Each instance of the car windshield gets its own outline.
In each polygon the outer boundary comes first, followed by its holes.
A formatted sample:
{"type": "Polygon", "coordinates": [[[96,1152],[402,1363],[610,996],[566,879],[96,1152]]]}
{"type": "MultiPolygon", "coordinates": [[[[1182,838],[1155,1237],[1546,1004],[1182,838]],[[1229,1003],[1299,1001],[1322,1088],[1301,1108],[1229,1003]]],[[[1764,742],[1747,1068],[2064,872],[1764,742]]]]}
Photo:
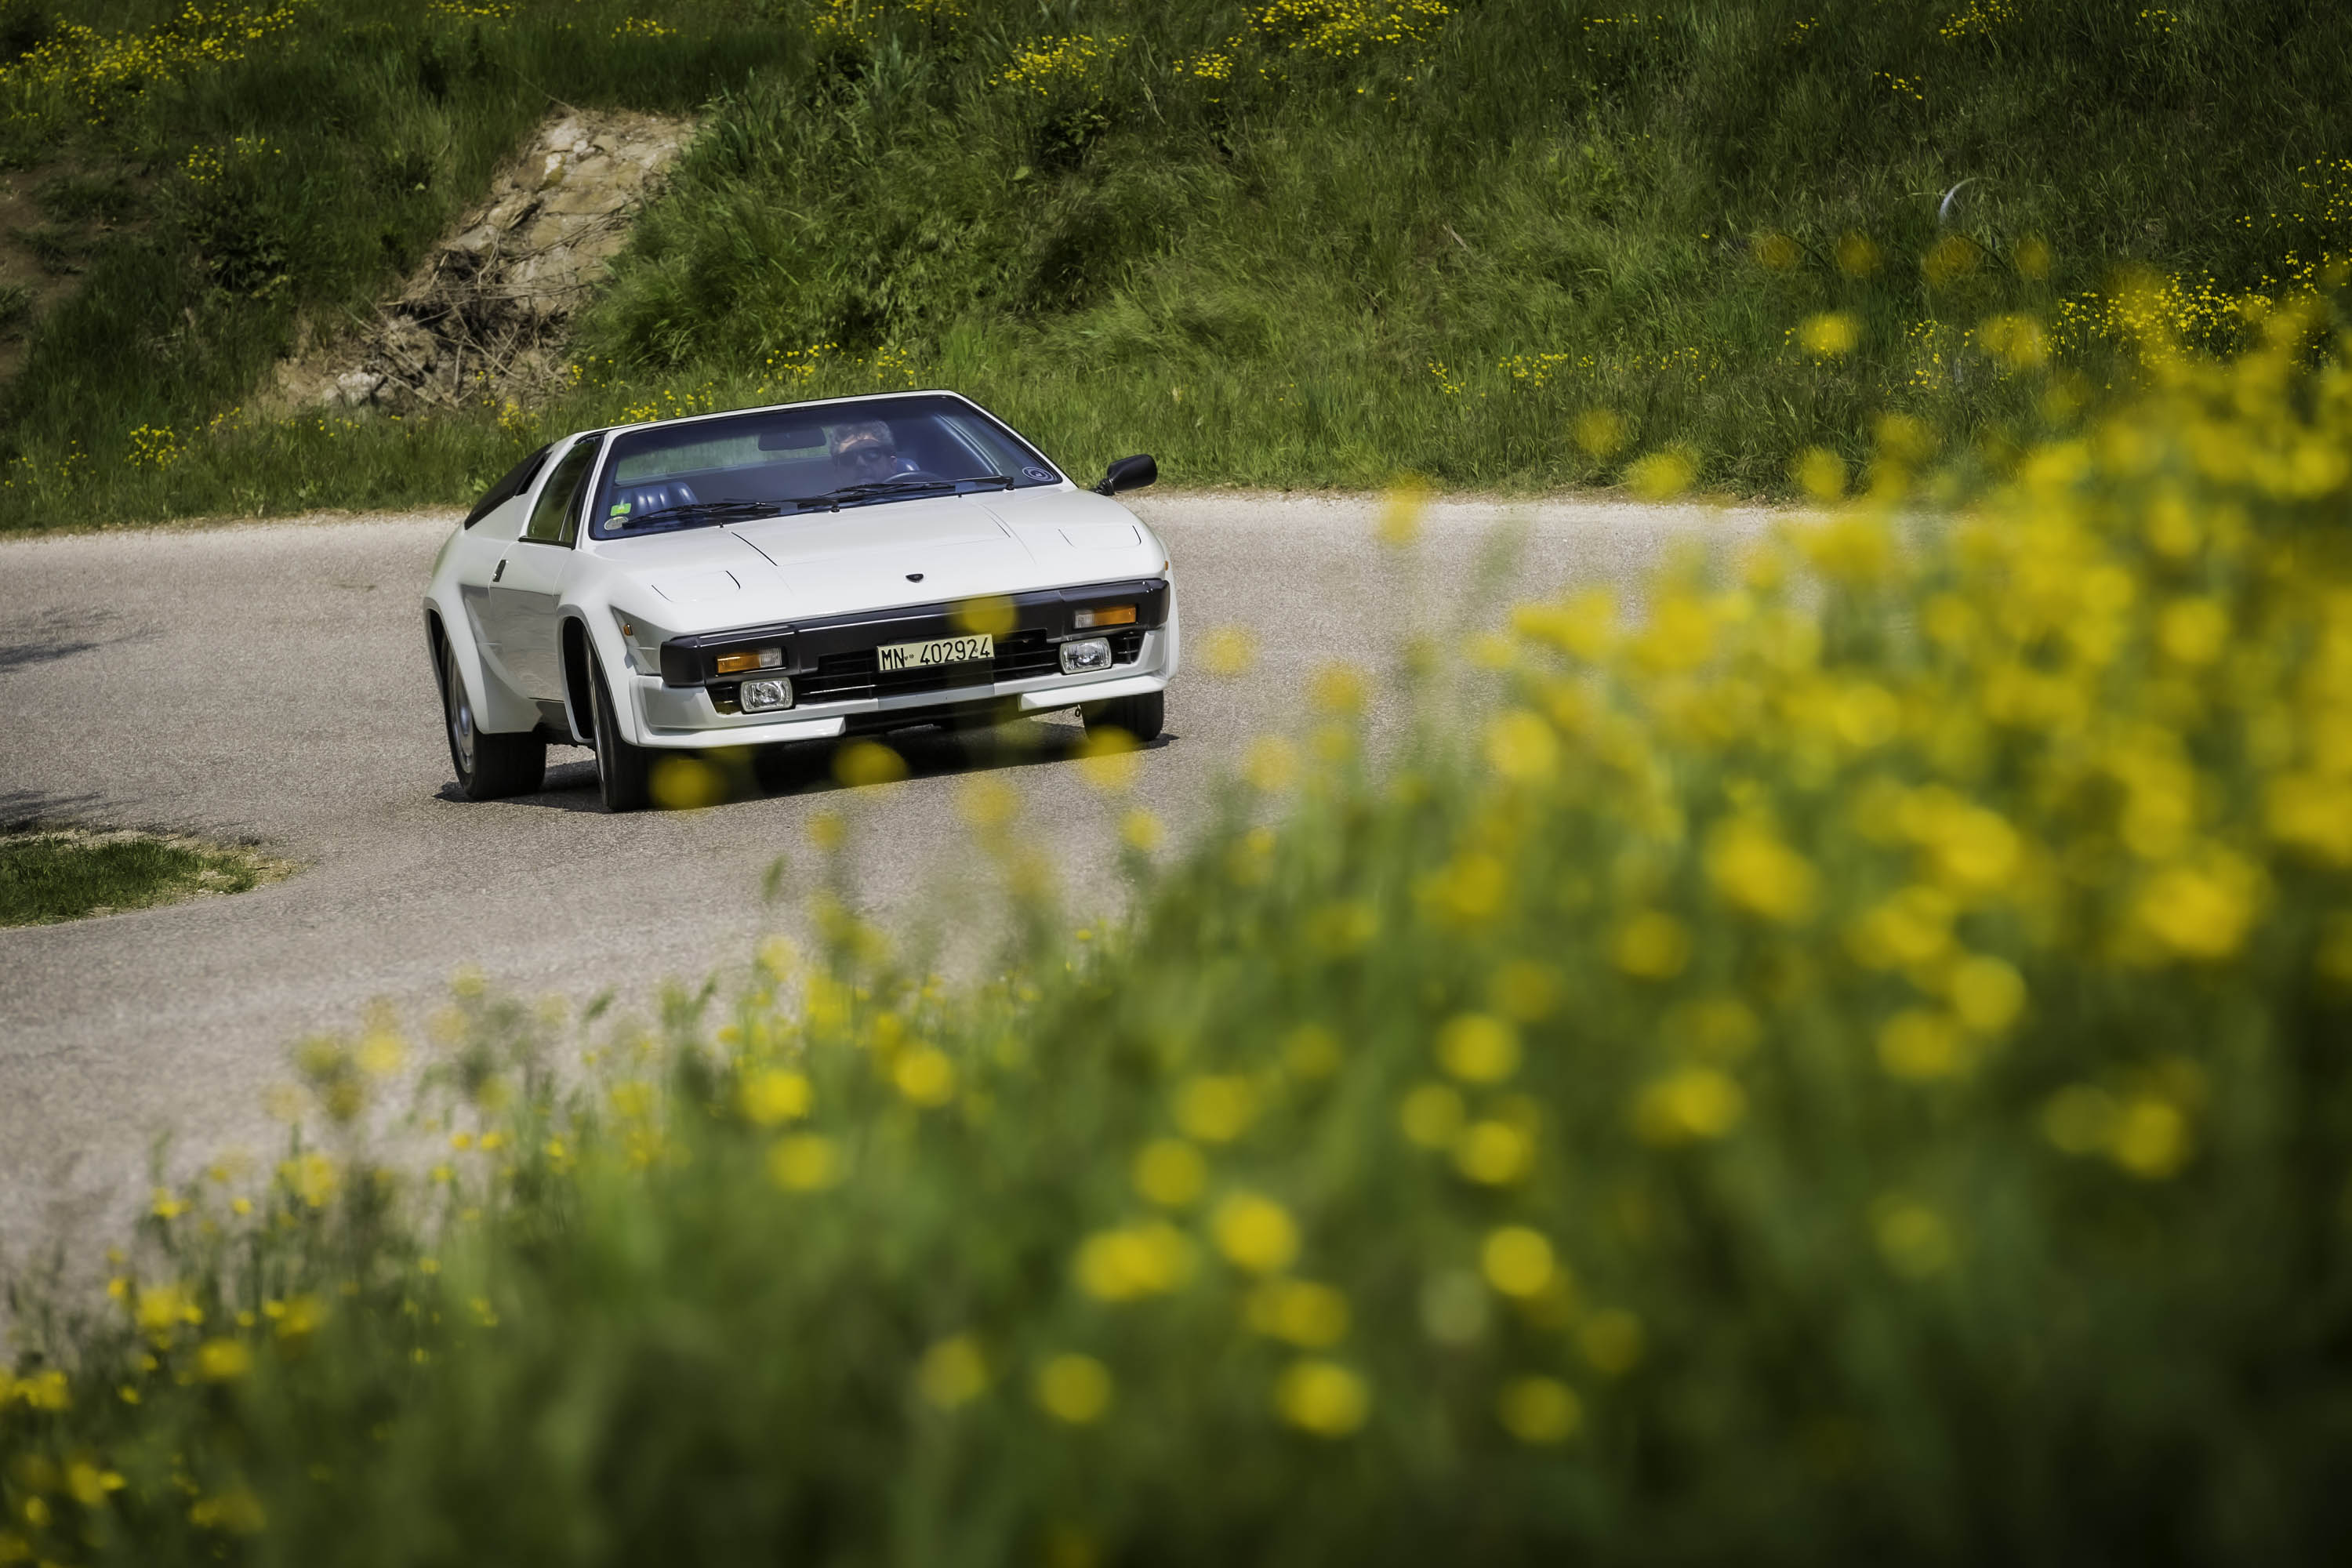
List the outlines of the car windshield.
{"type": "Polygon", "coordinates": [[[969,403],[946,395],[921,395],[842,404],[800,405],[655,426],[619,434],[590,510],[594,538],[612,539],[766,516],[980,489],[1056,485],[1063,477],[1026,443],[969,403]]]}

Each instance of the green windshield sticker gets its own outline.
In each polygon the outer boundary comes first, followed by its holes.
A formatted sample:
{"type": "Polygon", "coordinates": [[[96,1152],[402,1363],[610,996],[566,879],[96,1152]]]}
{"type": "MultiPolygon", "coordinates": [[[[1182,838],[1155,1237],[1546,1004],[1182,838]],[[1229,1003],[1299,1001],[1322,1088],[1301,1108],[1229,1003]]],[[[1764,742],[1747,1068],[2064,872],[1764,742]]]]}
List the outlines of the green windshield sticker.
{"type": "Polygon", "coordinates": [[[632,503],[625,501],[614,503],[611,508],[608,515],[620,515],[629,513],[632,509],[632,503]]]}

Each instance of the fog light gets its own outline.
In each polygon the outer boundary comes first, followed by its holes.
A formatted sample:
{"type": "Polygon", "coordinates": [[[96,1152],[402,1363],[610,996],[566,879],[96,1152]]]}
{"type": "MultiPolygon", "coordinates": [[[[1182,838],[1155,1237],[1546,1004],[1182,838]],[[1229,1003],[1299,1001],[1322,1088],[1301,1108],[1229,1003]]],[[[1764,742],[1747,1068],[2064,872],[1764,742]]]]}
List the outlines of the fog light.
{"type": "Polygon", "coordinates": [[[761,711],[790,708],[794,700],[792,684],[788,679],[771,679],[744,681],[738,693],[740,705],[744,711],[761,711]]]}
{"type": "Polygon", "coordinates": [[[779,647],[719,655],[715,662],[716,672],[721,676],[748,670],[775,668],[782,666],[782,651],[779,647]]]}
{"type": "Polygon", "coordinates": [[[1108,639],[1091,638],[1064,643],[1061,647],[1060,659],[1063,671],[1071,674],[1108,669],[1112,667],[1112,652],[1108,639]]]}

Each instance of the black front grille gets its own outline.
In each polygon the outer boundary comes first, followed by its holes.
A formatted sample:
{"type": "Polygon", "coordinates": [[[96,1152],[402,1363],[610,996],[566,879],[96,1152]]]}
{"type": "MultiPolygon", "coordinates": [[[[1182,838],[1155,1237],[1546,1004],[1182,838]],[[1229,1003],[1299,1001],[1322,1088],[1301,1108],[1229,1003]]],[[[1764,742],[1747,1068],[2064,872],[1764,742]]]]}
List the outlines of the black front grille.
{"type": "MultiPolygon", "coordinates": [[[[1059,647],[1044,629],[1032,628],[998,640],[992,663],[979,662],[887,672],[878,670],[876,650],[869,648],[823,656],[814,673],[795,677],[797,700],[803,705],[969,689],[1061,673],[1059,647]]],[[[1132,664],[1139,658],[1145,633],[1143,628],[1129,628],[1108,634],[1115,664],[1132,664]]]]}

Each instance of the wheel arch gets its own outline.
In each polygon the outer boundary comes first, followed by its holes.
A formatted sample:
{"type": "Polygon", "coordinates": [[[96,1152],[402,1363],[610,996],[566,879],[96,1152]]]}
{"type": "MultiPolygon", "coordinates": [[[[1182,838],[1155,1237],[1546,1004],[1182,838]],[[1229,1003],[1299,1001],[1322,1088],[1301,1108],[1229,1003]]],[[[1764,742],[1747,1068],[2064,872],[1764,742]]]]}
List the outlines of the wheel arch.
{"type": "Polygon", "coordinates": [[[534,729],[539,718],[535,705],[518,696],[491,670],[478,646],[467,616],[454,611],[439,594],[427,595],[423,606],[428,656],[434,663],[436,695],[446,697],[441,687],[444,651],[457,666],[472,701],[477,727],[487,732],[509,733],[534,729]]]}
{"type": "MultiPolygon", "coordinates": [[[[572,610],[562,616],[560,633],[561,662],[564,704],[570,730],[577,742],[593,747],[596,742],[593,686],[595,655],[591,629],[584,615],[572,610]]],[[[618,709],[620,693],[614,692],[614,707],[618,709]]]]}

